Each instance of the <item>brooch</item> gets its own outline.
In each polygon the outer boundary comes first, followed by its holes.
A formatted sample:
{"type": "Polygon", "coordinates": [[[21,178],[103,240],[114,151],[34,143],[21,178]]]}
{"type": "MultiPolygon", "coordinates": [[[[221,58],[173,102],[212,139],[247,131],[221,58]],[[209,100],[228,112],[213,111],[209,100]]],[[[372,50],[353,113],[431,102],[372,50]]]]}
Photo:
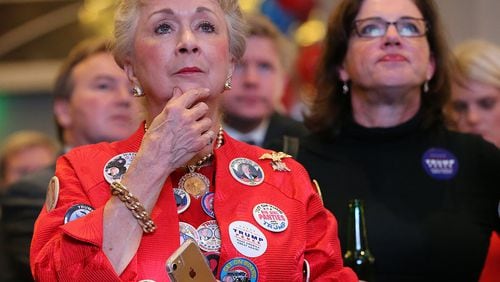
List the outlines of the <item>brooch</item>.
{"type": "Polygon", "coordinates": [[[271,165],[274,171],[286,171],[290,172],[291,171],[282,160],[284,158],[289,158],[292,156],[282,152],[273,152],[271,153],[264,153],[259,159],[263,160],[266,159],[270,159],[271,161],[271,165]]]}

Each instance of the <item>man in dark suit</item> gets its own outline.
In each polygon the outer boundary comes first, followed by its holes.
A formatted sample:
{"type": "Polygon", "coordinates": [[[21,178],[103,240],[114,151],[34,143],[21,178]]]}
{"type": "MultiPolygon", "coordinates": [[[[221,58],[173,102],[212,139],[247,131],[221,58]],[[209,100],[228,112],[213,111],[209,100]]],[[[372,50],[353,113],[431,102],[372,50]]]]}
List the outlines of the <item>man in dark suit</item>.
{"type": "MultiPolygon", "coordinates": [[[[64,152],[78,146],[105,141],[113,141],[126,138],[136,130],[141,121],[139,101],[134,101],[132,95],[132,87],[125,73],[116,63],[109,49],[110,41],[103,39],[89,39],[77,45],[71,52],[62,66],[55,83],[53,108],[59,137],[64,146],[64,152]]],[[[1,200],[3,207],[2,226],[5,231],[5,243],[11,266],[15,272],[15,278],[5,278],[0,272],[0,281],[33,281],[29,265],[29,251],[34,223],[45,201],[45,196],[49,181],[54,174],[55,164],[45,169],[27,176],[7,187],[7,191],[1,200]]]]}
{"type": "Polygon", "coordinates": [[[281,100],[289,79],[288,74],[293,62],[294,54],[293,46],[266,17],[258,15],[252,15],[247,18],[249,32],[246,51],[241,61],[237,64],[232,77],[232,89],[223,95],[222,102],[224,129],[233,138],[266,148],[285,135],[299,137],[305,135],[307,131],[303,124],[282,114],[283,110],[281,100]]]}

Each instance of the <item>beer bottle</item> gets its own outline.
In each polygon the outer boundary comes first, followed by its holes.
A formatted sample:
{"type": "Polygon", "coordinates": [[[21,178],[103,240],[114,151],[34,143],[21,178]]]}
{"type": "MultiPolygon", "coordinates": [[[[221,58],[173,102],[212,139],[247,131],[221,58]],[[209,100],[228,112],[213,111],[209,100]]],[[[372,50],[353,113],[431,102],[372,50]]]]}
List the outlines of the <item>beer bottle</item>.
{"type": "Polygon", "coordinates": [[[349,201],[349,211],[347,235],[347,249],[344,255],[344,264],[352,268],[357,275],[360,281],[366,281],[371,282],[375,281],[374,267],[375,259],[369,249],[368,244],[367,236],[364,213],[364,202],[359,199],[354,199],[349,201]]]}

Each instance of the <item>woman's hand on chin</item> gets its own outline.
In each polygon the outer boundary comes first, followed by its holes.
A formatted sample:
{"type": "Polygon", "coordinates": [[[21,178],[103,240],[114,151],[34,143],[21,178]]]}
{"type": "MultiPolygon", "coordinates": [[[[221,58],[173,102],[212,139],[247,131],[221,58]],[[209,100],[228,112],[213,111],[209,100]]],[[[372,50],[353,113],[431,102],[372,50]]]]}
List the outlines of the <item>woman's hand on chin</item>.
{"type": "Polygon", "coordinates": [[[172,98],[168,101],[163,110],[159,115],[154,118],[145,135],[143,142],[141,146],[141,150],[155,160],[155,165],[162,163],[166,165],[173,170],[183,166],[197,154],[211,144],[215,138],[216,134],[212,129],[214,120],[212,121],[213,111],[204,101],[209,95],[209,89],[203,88],[191,89],[185,92],[178,88],[174,88],[172,98]]]}

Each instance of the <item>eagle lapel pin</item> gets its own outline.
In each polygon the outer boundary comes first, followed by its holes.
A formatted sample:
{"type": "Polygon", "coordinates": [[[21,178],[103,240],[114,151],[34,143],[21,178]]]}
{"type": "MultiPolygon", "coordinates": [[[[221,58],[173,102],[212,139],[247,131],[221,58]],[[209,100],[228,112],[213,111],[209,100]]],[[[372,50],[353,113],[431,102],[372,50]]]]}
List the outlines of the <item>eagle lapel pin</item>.
{"type": "Polygon", "coordinates": [[[270,153],[264,153],[259,159],[263,160],[265,159],[269,159],[271,160],[271,164],[274,171],[285,171],[289,172],[291,171],[282,160],[284,158],[289,158],[292,156],[282,152],[272,152],[270,153]]]}

